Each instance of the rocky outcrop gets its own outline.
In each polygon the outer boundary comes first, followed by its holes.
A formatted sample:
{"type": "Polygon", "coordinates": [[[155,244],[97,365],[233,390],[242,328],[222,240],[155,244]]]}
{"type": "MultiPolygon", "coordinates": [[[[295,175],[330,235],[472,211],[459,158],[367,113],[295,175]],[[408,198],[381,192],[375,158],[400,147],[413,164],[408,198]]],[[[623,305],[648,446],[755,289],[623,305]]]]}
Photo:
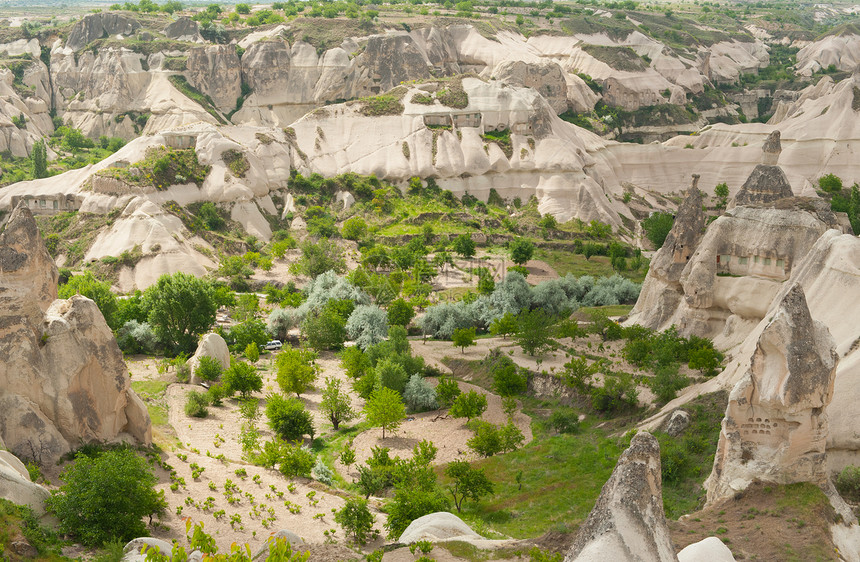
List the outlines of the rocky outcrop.
{"type": "Polygon", "coordinates": [[[630,322],[656,329],[665,325],[675,312],[683,297],[683,288],[680,282],[682,274],[704,233],[706,218],[703,208],[703,196],[698,187],[698,176],[694,174],[692,184],[684,200],[677,211],[673,225],[663,244],[654,256],[636,304],[630,315],[630,322]]]}
{"type": "Polygon", "coordinates": [[[499,81],[513,85],[532,88],[542,95],[558,115],[568,110],[567,91],[567,85],[563,70],[557,63],[549,61],[542,61],[538,63],[527,63],[523,61],[506,61],[501,63],[494,69],[493,74],[499,81]]]}
{"type": "Polygon", "coordinates": [[[234,109],[241,94],[241,69],[240,60],[233,45],[212,45],[212,46],[192,48],[189,53],[185,75],[191,85],[204,94],[208,95],[219,110],[223,112],[228,112],[234,109]]]}
{"type": "Polygon", "coordinates": [[[27,470],[22,462],[8,451],[0,450],[0,498],[6,499],[18,505],[28,505],[39,517],[45,513],[44,502],[51,494],[42,486],[31,481],[27,470]]]}
{"type": "Polygon", "coordinates": [[[796,70],[797,74],[803,76],[811,76],[816,72],[824,69],[832,65],[839,71],[855,71],[860,63],[860,36],[855,33],[844,33],[827,35],[805,46],[798,51],[796,70]]]}
{"type": "Polygon", "coordinates": [[[735,562],[735,559],[730,549],[719,538],[713,537],[709,537],[698,542],[689,545],[677,553],[679,562],[735,562]]]}
{"type": "Polygon", "coordinates": [[[74,51],[79,50],[94,40],[109,36],[120,35],[129,36],[142,26],[140,22],[133,18],[113,12],[102,12],[87,15],[74,25],[66,42],[66,47],[74,51]]]}
{"type": "Polygon", "coordinates": [[[579,530],[575,540],[565,558],[565,562],[671,562],[677,561],[663,509],[660,454],[660,449],[656,438],[646,432],[639,432],[633,438],[629,447],[621,456],[612,475],[603,488],[595,506],[579,530]]]}
{"type": "Polygon", "coordinates": [[[739,381],[731,393],[711,474],[705,483],[708,503],[713,503],[732,496],[745,488],[754,480],[784,484],[799,482],[812,482],[823,487],[827,481],[825,449],[828,433],[828,419],[825,411],[832,399],[838,358],[833,338],[825,325],[812,319],[803,290],[798,284],[790,288],[760,335],[746,375],[739,381]]]}
{"type": "Polygon", "coordinates": [[[201,40],[198,23],[190,18],[183,16],[166,26],[163,33],[169,38],[176,40],[194,42],[201,40]]]}
{"type": "Polygon", "coordinates": [[[772,132],[765,140],[762,147],[762,163],[756,166],[734,198],[733,205],[765,205],[781,199],[793,196],[792,189],[785,174],[777,164],[781,151],[780,132],[777,130],[772,132]]]}
{"type": "Polygon", "coordinates": [[[191,381],[192,384],[198,384],[201,382],[196,375],[196,370],[202,357],[209,357],[217,360],[223,369],[229,368],[230,364],[230,353],[227,345],[223,337],[216,333],[208,333],[201,338],[195,353],[187,362],[192,374],[191,381]]]}
{"type": "Polygon", "coordinates": [[[415,519],[403,532],[397,542],[404,544],[410,544],[422,540],[436,541],[453,540],[479,540],[483,538],[474,531],[457,516],[449,512],[436,512],[415,519]]]}
{"type": "Polygon", "coordinates": [[[0,414],[0,438],[16,456],[41,463],[52,462],[81,444],[93,441],[108,442],[124,436],[146,444],[151,441],[150,420],[145,406],[130,387],[127,368],[111,331],[94,302],[84,297],[75,296],[67,300],[56,300],[57,269],[46,250],[30,211],[20,205],[13,213],[0,237],[0,316],[0,414]]]}

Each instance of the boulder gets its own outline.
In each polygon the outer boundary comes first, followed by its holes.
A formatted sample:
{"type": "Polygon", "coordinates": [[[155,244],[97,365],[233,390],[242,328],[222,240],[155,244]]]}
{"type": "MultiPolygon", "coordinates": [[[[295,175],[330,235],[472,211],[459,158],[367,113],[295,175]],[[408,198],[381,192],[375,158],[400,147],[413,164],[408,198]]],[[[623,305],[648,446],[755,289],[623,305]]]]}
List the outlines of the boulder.
{"type": "Polygon", "coordinates": [[[828,435],[828,417],[825,410],[832,399],[838,358],[833,338],[825,325],[812,319],[803,289],[796,283],[789,290],[759,336],[747,373],[732,390],[724,419],[712,472],[705,484],[709,505],[729,497],[743,490],[754,480],[784,484],[808,482],[824,486],[828,478],[825,449],[828,435]]]}
{"type": "Polygon", "coordinates": [[[457,516],[449,512],[437,512],[420,517],[412,522],[401,535],[397,541],[403,544],[410,544],[422,540],[428,540],[433,542],[443,540],[465,540],[484,539],[457,516]]]}
{"type": "Polygon", "coordinates": [[[147,556],[142,551],[144,547],[148,550],[154,548],[158,548],[159,553],[169,556],[172,551],[172,544],[166,541],[160,539],[149,537],[143,537],[134,539],[127,543],[123,549],[123,554],[122,562],[144,562],[147,556]]]}
{"type": "Polygon", "coordinates": [[[201,39],[198,23],[187,16],[182,16],[164,28],[164,34],[169,38],[177,40],[195,42],[201,39]]]}
{"type": "Polygon", "coordinates": [[[677,553],[679,562],[735,562],[735,559],[730,549],[719,539],[715,537],[709,537],[698,542],[689,545],[677,553]]]}
{"type": "Polygon", "coordinates": [[[691,417],[689,413],[684,410],[679,409],[674,411],[667,422],[665,432],[672,437],[678,437],[688,428],[691,422],[691,417]]]}
{"type": "Polygon", "coordinates": [[[26,207],[19,205],[12,214],[0,239],[0,358],[0,438],[15,456],[40,463],[53,462],[73,448],[92,441],[109,442],[128,437],[148,445],[151,440],[151,427],[147,409],[131,389],[127,369],[113,334],[95,303],[90,299],[77,295],[67,300],[52,300],[56,295],[57,270],[46,250],[31,213],[26,207]]]}
{"type": "Polygon", "coordinates": [[[198,384],[201,382],[196,376],[196,370],[201,357],[210,357],[216,359],[221,365],[224,370],[230,367],[230,353],[227,345],[223,337],[216,333],[208,333],[201,338],[195,353],[187,362],[192,374],[191,379],[191,384],[198,384]]]}
{"type": "Polygon", "coordinates": [[[610,478],[603,487],[595,506],[582,526],[565,558],[565,562],[678,562],[663,510],[660,453],[659,443],[649,432],[639,432],[634,436],[629,447],[621,456],[610,478]]]}
{"type": "Polygon", "coordinates": [[[140,22],[133,18],[113,12],[105,12],[101,13],[91,14],[84,17],[73,26],[65,45],[74,51],[78,51],[91,42],[107,35],[122,35],[127,36],[132,34],[141,27],[140,22]]]}
{"type": "Polygon", "coordinates": [[[51,494],[42,486],[31,481],[25,466],[19,459],[7,451],[0,451],[0,498],[8,500],[18,505],[26,505],[33,509],[37,516],[45,515],[44,502],[51,494]]]}
{"type": "Polygon", "coordinates": [[[284,539],[294,548],[304,544],[303,539],[288,529],[281,529],[270,536],[258,549],[253,555],[252,560],[263,560],[269,551],[269,542],[273,540],[284,539]]]}

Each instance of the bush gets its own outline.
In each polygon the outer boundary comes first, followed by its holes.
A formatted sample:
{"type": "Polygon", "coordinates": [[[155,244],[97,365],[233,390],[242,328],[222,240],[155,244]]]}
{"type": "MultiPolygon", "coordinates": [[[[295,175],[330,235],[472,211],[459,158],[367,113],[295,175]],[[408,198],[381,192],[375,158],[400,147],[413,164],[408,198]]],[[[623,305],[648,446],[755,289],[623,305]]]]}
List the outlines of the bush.
{"type": "Polygon", "coordinates": [[[579,416],[575,411],[569,408],[557,408],[550,416],[547,422],[548,426],[558,433],[578,433],[580,428],[579,416]]]}
{"type": "Polygon", "coordinates": [[[593,386],[590,391],[593,408],[600,412],[608,413],[635,407],[637,403],[638,393],[635,382],[630,374],[624,373],[605,376],[602,386],[593,386]]]}
{"type": "Polygon", "coordinates": [[[342,347],[347,335],[346,321],[334,308],[327,305],[318,311],[311,311],[306,317],[302,325],[302,332],[308,340],[308,345],[317,351],[336,350],[342,347]]]}
{"type": "Polygon", "coordinates": [[[842,470],[838,476],[835,484],[840,494],[845,498],[852,501],[860,501],[860,467],[853,465],[849,465],[842,470]]]}
{"type": "Polygon", "coordinates": [[[154,489],[157,479],[151,466],[129,449],[116,449],[90,457],[80,453],[76,456],[75,463],[64,470],[60,478],[64,483],[46,500],[46,509],[60,520],[60,532],[70,534],[87,546],[101,545],[111,541],[127,541],[147,534],[142,518],[149,515],[162,513],[167,505],[162,492],[158,492],[154,489]]]}
{"type": "Polygon", "coordinates": [[[449,501],[442,491],[437,488],[426,489],[418,488],[404,488],[396,491],[393,499],[385,506],[387,513],[386,527],[389,531],[389,537],[395,538],[401,535],[413,520],[428,514],[449,510],[449,501]]]}
{"type": "Polygon", "coordinates": [[[830,193],[838,193],[842,191],[843,185],[841,178],[831,173],[819,178],[818,183],[819,187],[824,191],[830,193]]]}
{"type": "Polygon", "coordinates": [[[671,401],[676,397],[677,391],[686,387],[690,383],[687,377],[679,373],[679,367],[677,363],[658,366],[655,371],[655,376],[648,382],[651,388],[659,402],[664,403],[671,401]]]}
{"type": "Polygon", "coordinates": [[[222,374],[223,368],[220,361],[212,357],[206,356],[201,356],[194,372],[194,375],[205,382],[218,380],[222,374]]]}
{"type": "Polygon", "coordinates": [[[312,471],[312,477],[316,480],[330,486],[333,482],[334,478],[334,472],[318,457],[312,471]]]}
{"type": "Polygon", "coordinates": [[[306,409],[302,402],[294,398],[286,398],[278,394],[267,397],[266,413],[271,429],[281,438],[288,441],[299,441],[306,434],[313,440],[315,431],[311,414],[306,409]]]}
{"type": "Polygon", "coordinates": [[[438,408],[438,404],[436,396],[436,390],[418,374],[413,374],[406,385],[403,398],[410,412],[420,412],[434,410],[438,408]]]}
{"type": "Polygon", "coordinates": [[[123,352],[132,354],[153,352],[156,346],[157,340],[154,332],[148,323],[135,320],[128,320],[117,333],[117,342],[120,348],[123,352]]]}
{"type": "Polygon", "coordinates": [[[258,392],[262,389],[263,383],[262,379],[254,365],[240,361],[233,361],[230,366],[223,375],[222,380],[224,386],[227,391],[231,395],[236,392],[241,393],[243,399],[247,399],[251,392],[258,392]]]}
{"type": "Polygon", "coordinates": [[[436,388],[436,395],[438,400],[443,407],[450,407],[461,393],[458,382],[452,378],[444,376],[440,378],[436,388]]]}
{"type": "Polygon", "coordinates": [[[187,394],[184,410],[186,414],[191,417],[204,418],[208,416],[208,409],[209,401],[206,395],[200,392],[192,391],[187,394]]]}
{"type": "Polygon", "coordinates": [[[355,543],[362,545],[366,543],[368,537],[372,531],[375,518],[368,508],[367,500],[355,498],[351,498],[346,500],[343,506],[335,515],[335,520],[343,529],[345,534],[351,535],[355,543]]]}
{"type": "Polygon", "coordinates": [[[298,444],[293,445],[287,444],[282,444],[279,452],[280,472],[285,476],[289,478],[298,477],[310,477],[315,463],[315,457],[311,451],[306,447],[298,444]]]}
{"type": "Polygon", "coordinates": [[[347,220],[344,224],[341,231],[342,237],[349,240],[358,241],[366,235],[367,231],[367,225],[363,218],[358,217],[354,217],[347,220]]]}
{"type": "Polygon", "coordinates": [[[527,379],[525,375],[510,359],[505,357],[506,361],[502,364],[495,367],[493,371],[493,388],[500,396],[504,397],[521,395],[525,393],[527,389],[527,379]]]}
{"type": "Polygon", "coordinates": [[[457,418],[466,417],[468,421],[480,416],[487,408],[487,399],[485,395],[474,390],[470,390],[469,392],[460,394],[453,402],[449,412],[453,417],[457,418]]]}
{"type": "Polygon", "coordinates": [[[645,219],[641,223],[647,237],[652,243],[656,249],[661,248],[674,223],[674,217],[671,213],[665,212],[655,212],[645,219]]]}

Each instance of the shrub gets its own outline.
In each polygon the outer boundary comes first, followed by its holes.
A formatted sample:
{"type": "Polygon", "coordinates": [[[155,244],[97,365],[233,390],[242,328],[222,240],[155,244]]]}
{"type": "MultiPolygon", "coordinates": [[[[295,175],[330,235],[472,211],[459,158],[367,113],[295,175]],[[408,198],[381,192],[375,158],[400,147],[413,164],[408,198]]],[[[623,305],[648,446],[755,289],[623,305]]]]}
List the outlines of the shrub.
{"type": "Polygon", "coordinates": [[[593,386],[590,391],[592,402],[592,407],[596,410],[602,412],[612,412],[635,407],[637,403],[638,392],[632,376],[626,373],[622,373],[617,375],[605,376],[602,386],[593,386]]]}
{"type": "Polygon", "coordinates": [[[656,249],[661,248],[667,236],[673,225],[674,217],[671,213],[665,212],[655,212],[645,219],[641,223],[647,237],[652,243],[656,249]]]}
{"type": "Polygon", "coordinates": [[[477,420],[469,424],[475,435],[467,441],[467,446],[476,453],[482,456],[487,457],[493,456],[502,450],[500,435],[497,427],[491,423],[479,420],[477,420]]]}
{"type": "Polygon", "coordinates": [[[303,477],[309,477],[315,465],[315,457],[311,451],[306,447],[298,444],[293,445],[287,444],[282,444],[279,452],[280,472],[285,476],[289,478],[300,476],[303,477]]]}
{"type": "Polygon", "coordinates": [[[375,518],[368,508],[367,500],[363,500],[358,498],[349,498],[335,515],[335,520],[343,529],[346,534],[351,535],[355,543],[364,545],[373,528],[375,518]]]}
{"type": "Polygon", "coordinates": [[[330,350],[336,350],[342,347],[347,335],[346,320],[340,315],[336,309],[327,305],[320,310],[309,312],[302,324],[302,332],[308,340],[308,345],[317,351],[330,350]]]}
{"type": "Polygon", "coordinates": [[[344,224],[341,231],[342,237],[349,240],[358,241],[366,235],[367,231],[367,225],[364,219],[358,217],[354,217],[347,220],[344,224]]]}
{"type": "Polygon", "coordinates": [[[838,193],[842,191],[843,185],[841,178],[831,173],[819,178],[818,183],[819,186],[823,191],[831,193],[838,193]]]}
{"type": "Polygon", "coordinates": [[[129,449],[118,449],[101,453],[94,457],[78,453],[74,464],[65,469],[60,477],[64,484],[46,500],[46,508],[60,520],[60,532],[73,535],[84,544],[90,546],[100,545],[110,541],[127,541],[146,534],[146,528],[142,521],[143,516],[162,513],[166,506],[163,494],[154,489],[157,479],[151,466],[129,449]]]}
{"type": "Polygon", "coordinates": [[[154,351],[157,341],[155,334],[151,327],[148,323],[135,320],[128,320],[117,333],[117,342],[120,348],[123,352],[132,354],[144,352],[150,352],[154,351]]]}
{"type": "Polygon", "coordinates": [[[578,414],[574,410],[567,408],[557,408],[550,416],[547,422],[548,426],[558,433],[579,433],[580,425],[578,414]]]}
{"type": "Polygon", "coordinates": [[[208,416],[208,410],[209,400],[205,394],[196,391],[192,391],[187,394],[184,410],[186,414],[191,417],[204,418],[208,416]]]}
{"type": "Polygon", "coordinates": [[[856,501],[860,500],[860,467],[853,465],[849,465],[842,470],[838,476],[836,482],[837,489],[843,497],[852,501],[856,501]]]}
{"type": "Polygon", "coordinates": [[[290,441],[300,440],[306,434],[313,440],[315,431],[311,414],[306,409],[302,402],[294,398],[287,398],[277,394],[267,397],[266,414],[271,428],[280,438],[290,441]]]}
{"type": "Polygon", "coordinates": [[[314,479],[327,485],[332,485],[334,478],[334,472],[319,458],[317,458],[316,462],[311,472],[314,479]]]}
{"type": "Polygon", "coordinates": [[[485,395],[474,390],[470,390],[469,392],[460,394],[453,402],[449,412],[453,417],[458,418],[465,417],[468,421],[480,416],[487,408],[487,399],[485,395]]]}
{"type": "Polygon", "coordinates": [[[387,310],[388,323],[391,325],[407,326],[416,315],[412,306],[402,298],[398,298],[390,303],[387,310]]]}
{"type": "Polygon", "coordinates": [[[420,412],[434,410],[438,408],[438,404],[436,396],[436,390],[418,374],[413,374],[406,385],[403,398],[410,412],[420,412]]]}
{"type": "Polygon", "coordinates": [[[461,390],[457,381],[449,377],[444,376],[440,378],[436,388],[436,395],[438,400],[443,407],[450,407],[458,396],[461,394],[461,390]]]}
{"type": "Polygon", "coordinates": [[[215,358],[207,356],[201,356],[194,372],[194,375],[203,381],[215,381],[219,379],[223,370],[221,363],[215,358]]]}

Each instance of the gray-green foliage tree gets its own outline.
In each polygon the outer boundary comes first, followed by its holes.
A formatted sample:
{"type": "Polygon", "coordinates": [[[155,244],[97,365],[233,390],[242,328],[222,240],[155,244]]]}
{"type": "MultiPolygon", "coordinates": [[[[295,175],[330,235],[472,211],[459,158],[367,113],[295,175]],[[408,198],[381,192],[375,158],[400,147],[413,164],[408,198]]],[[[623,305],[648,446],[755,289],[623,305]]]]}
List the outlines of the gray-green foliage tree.
{"type": "Polygon", "coordinates": [[[93,457],[78,453],[73,464],[66,468],[60,477],[63,483],[46,501],[46,509],[60,520],[60,532],[72,535],[83,544],[90,546],[101,545],[111,541],[127,541],[147,534],[142,517],[163,513],[167,505],[163,492],[156,491],[154,487],[158,481],[151,466],[131,450],[125,448],[100,453],[93,457]]]}
{"type": "Polygon", "coordinates": [[[335,431],[337,431],[341,423],[347,422],[355,418],[357,414],[352,408],[349,396],[347,392],[344,388],[341,380],[333,377],[327,377],[325,383],[320,404],[320,410],[326,414],[331,422],[335,431]]]}
{"type": "Polygon", "coordinates": [[[413,374],[410,378],[406,386],[403,396],[404,401],[411,412],[420,412],[434,410],[438,408],[438,403],[436,395],[436,391],[420,374],[413,374]]]}
{"type": "Polygon", "coordinates": [[[494,488],[493,484],[482,470],[472,468],[468,462],[460,460],[454,460],[445,469],[445,473],[451,480],[448,489],[453,498],[456,509],[460,513],[464,500],[470,500],[476,502],[482,497],[494,493],[494,488]]]}
{"type": "Polygon", "coordinates": [[[163,344],[174,352],[194,352],[199,335],[205,332],[214,323],[217,306],[214,297],[212,285],[207,281],[185,273],[164,274],[144,292],[142,302],[143,309],[148,310],[148,321],[163,344]]]}
{"type": "Polygon", "coordinates": [[[384,340],[388,332],[388,316],[385,311],[374,305],[359,305],[352,311],[346,323],[346,331],[350,338],[363,350],[376,344],[384,340]]]}

